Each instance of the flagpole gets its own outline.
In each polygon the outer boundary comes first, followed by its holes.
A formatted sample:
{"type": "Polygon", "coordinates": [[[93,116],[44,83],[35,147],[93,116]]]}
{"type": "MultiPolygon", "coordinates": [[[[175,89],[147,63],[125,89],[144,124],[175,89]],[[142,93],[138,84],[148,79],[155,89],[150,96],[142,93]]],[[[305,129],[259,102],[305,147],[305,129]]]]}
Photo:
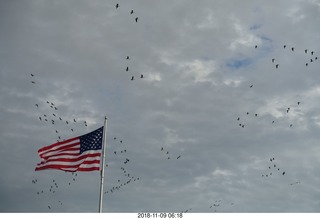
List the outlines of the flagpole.
{"type": "Polygon", "coordinates": [[[99,213],[102,213],[102,208],[103,192],[104,176],[105,157],[106,138],[107,124],[107,117],[105,117],[104,126],[103,140],[102,155],[102,160],[101,173],[100,190],[99,208],[99,213]]]}

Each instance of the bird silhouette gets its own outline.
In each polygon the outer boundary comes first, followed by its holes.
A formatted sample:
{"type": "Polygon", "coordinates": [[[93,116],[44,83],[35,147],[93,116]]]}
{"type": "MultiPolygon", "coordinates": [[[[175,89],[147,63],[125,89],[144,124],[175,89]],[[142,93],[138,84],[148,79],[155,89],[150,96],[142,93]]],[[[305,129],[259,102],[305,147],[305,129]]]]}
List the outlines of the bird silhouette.
{"type": "Polygon", "coordinates": [[[285,48],[286,48],[286,45],[282,46],[285,48]]]}
{"type": "Polygon", "coordinates": [[[283,172],[282,175],[285,175],[285,172],[283,172]]]}
{"type": "Polygon", "coordinates": [[[129,67],[128,68],[127,66],[126,71],[129,71],[129,67]]]}
{"type": "Polygon", "coordinates": [[[128,56],[125,58],[128,60],[131,58],[128,56]]]}
{"type": "Polygon", "coordinates": [[[273,62],[276,60],[273,58],[272,61],[273,62]]]}
{"type": "Polygon", "coordinates": [[[305,53],[307,53],[307,49],[305,49],[305,53]]]}
{"type": "Polygon", "coordinates": [[[38,103],[37,105],[36,103],[35,106],[39,107],[38,103]]]}
{"type": "Polygon", "coordinates": [[[119,8],[119,4],[117,2],[116,7],[117,8],[119,8]]]}
{"type": "Polygon", "coordinates": [[[252,86],[254,85],[250,85],[250,88],[254,87],[252,86]]]}
{"type": "Polygon", "coordinates": [[[141,74],[140,78],[144,78],[144,76],[145,75],[141,74]]]}
{"type": "Polygon", "coordinates": [[[294,51],[294,47],[292,47],[291,50],[294,51]]]}
{"type": "Polygon", "coordinates": [[[161,151],[163,151],[163,147],[161,147],[161,151]]]}
{"type": "Polygon", "coordinates": [[[308,63],[306,63],[306,68],[308,65],[308,63]]]}
{"type": "Polygon", "coordinates": [[[131,10],[130,14],[133,14],[134,12],[135,11],[131,10]]]}
{"type": "Polygon", "coordinates": [[[180,155],[176,158],[178,159],[182,156],[180,155]]]}
{"type": "Polygon", "coordinates": [[[31,83],[35,84],[35,81],[31,81],[31,83]]]}
{"type": "Polygon", "coordinates": [[[238,117],[237,119],[239,122],[240,118],[240,117],[238,117]]]}
{"type": "Polygon", "coordinates": [[[137,18],[136,16],[135,21],[138,22],[138,17],[137,18]]]}
{"type": "Polygon", "coordinates": [[[132,76],[131,80],[133,81],[134,80],[134,76],[132,76]]]}
{"type": "Polygon", "coordinates": [[[311,54],[312,56],[314,53],[314,51],[312,51],[311,54]]]}
{"type": "Polygon", "coordinates": [[[77,122],[75,121],[77,120],[73,119],[74,122],[77,122]]]}
{"type": "Polygon", "coordinates": [[[280,67],[279,66],[279,64],[276,64],[276,68],[280,67]]]}
{"type": "Polygon", "coordinates": [[[259,46],[255,45],[255,49],[256,48],[259,46]]]}
{"type": "Polygon", "coordinates": [[[32,78],[33,76],[35,75],[31,73],[32,78]]]}

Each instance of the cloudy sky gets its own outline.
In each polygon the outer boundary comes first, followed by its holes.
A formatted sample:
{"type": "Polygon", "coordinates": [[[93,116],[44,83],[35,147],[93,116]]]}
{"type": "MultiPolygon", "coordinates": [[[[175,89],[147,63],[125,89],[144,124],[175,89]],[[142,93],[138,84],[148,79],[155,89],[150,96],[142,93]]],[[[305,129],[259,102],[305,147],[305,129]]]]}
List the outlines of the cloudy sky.
{"type": "Polygon", "coordinates": [[[59,140],[81,135],[103,126],[104,116],[108,117],[105,179],[104,184],[103,212],[248,212],[320,212],[320,105],[320,31],[320,2],[316,0],[243,0],[194,1],[190,0],[159,1],[141,0],[94,0],[16,1],[0,0],[0,91],[1,144],[0,212],[98,212],[100,172],[70,174],[59,170],[33,171],[40,160],[36,150],[59,140]]]}

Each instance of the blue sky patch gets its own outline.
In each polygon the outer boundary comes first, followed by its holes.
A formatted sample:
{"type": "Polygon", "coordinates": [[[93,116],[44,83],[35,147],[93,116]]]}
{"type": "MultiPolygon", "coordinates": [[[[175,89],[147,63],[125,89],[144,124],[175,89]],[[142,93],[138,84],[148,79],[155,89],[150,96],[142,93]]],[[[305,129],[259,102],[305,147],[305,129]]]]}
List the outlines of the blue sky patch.
{"type": "Polygon", "coordinates": [[[237,69],[245,67],[252,63],[252,59],[247,58],[245,59],[238,59],[232,60],[228,62],[227,63],[226,65],[231,68],[237,69]]]}

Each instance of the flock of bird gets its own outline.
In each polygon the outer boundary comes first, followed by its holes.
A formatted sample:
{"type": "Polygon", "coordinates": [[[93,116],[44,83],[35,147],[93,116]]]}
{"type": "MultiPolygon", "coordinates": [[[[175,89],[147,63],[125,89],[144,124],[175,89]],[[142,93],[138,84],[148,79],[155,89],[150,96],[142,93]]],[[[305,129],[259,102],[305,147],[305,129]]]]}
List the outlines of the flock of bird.
{"type": "MultiPolygon", "coordinates": [[[[113,141],[110,145],[108,149],[113,151],[113,155],[115,156],[116,160],[113,159],[113,162],[117,168],[121,167],[120,168],[121,175],[117,177],[117,180],[112,182],[112,184],[108,185],[107,184],[108,189],[104,190],[104,194],[110,194],[119,191],[130,184],[130,183],[135,182],[140,180],[140,177],[137,177],[126,168],[125,167],[129,162],[130,160],[128,156],[126,156],[127,151],[128,149],[124,146],[124,142],[121,138],[119,141],[117,137],[113,137],[113,141]],[[125,165],[121,165],[120,163],[121,162],[125,165]]],[[[107,170],[113,168],[107,164],[106,163],[107,170]]],[[[119,172],[117,171],[115,170],[115,172],[119,172]]]]}
{"type": "MultiPolygon", "coordinates": [[[[169,156],[169,151],[164,150],[164,147],[160,147],[162,148],[159,150],[163,151],[164,155],[166,156],[167,160],[171,159],[170,154],[169,156]]],[[[181,158],[181,155],[180,155],[175,158],[177,159],[181,158]]]]}
{"type": "MultiPolygon", "coordinates": [[[[58,184],[58,183],[56,179],[52,179],[49,185],[48,184],[46,189],[39,189],[39,186],[41,186],[37,184],[41,183],[36,178],[32,180],[32,183],[36,185],[39,190],[36,193],[37,196],[47,196],[48,194],[55,195],[57,191],[58,193],[59,191],[59,185],[63,184],[65,185],[60,186],[60,188],[62,187],[71,186],[76,181],[77,177],[77,173],[73,173],[65,172],[67,174],[71,175],[72,181],[71,179],[66,183],[67,182],[61,183],[58,184]]],[[[47,205],[48,209],[51,210],[54,206],[55,203],[55,206],[62,206],[63,204],[64,203],[60,200],[59,199],[57,203],[55,198],[53,196],[52,200],[55,200],[55,202],[51,202],[51,204],[47,205]]],[[[65,189],[62,189],[62,193],[63,191],[65,189]]]]}
{"type": "MultiPolygon", "coordinates": [[[[306,49],[304,49],[304,54],[308,54],[310,53],[312,55],[307,58],[308,61],[305,62],[305,66],[308,67],[309,64],[314,62],[318,60],[318,57],[313,55],[315,55],[315,52],[313,51],[310,52],[310,50],[306,49]],[[309,53],[307,52],[309,51],[309,53]]],[[[277,67],[278,69],[280,64],[275,62],[276,60],[276,58],[272,58],[271,61],[272,63],[276,63],[275,65],[276,69],[277,67]]],[[[291,47],[291,51],[293,52],[295,51],[295,47],[291,47]]],[[[287,47],[287,45],[283,45],[283,49],[286,49],[287,47]]],[[[256,50],[258,47],[258,45],[255,45],[256,50]]]]}
{"type": "MultiPolygon", "coordinates": [[[[242,113],[242,117],[238,116],[236,120],[238,121],[238,123],[239,127],[244,128],[245,128],[248,123],[250,116],[255,118],[259,118],[259,117],[258,113],[252,113],[247,111],[244,115],[242,113]]],[[[296,109],[296,107],[300,106],[301,102],[299,101],[296,102],[298,103],[283,108],[283,112],[286,112],[286,114],[289,114],[290,110],[296,109]]],[[[274,120],[270,121],[270,124],[275,124],[277,120],[273,119],[274,120]]],[[[293,123],[288,123],[287,125],[292,128],[293,127],[293,123]]]]}
{"type": "Polygon", "coordinates": [[[270,162],[271,162],[268,167],[268,172],[263,174],[262,173],[262,177],[272,177],[270,176],[275,175],[275,171],[274,173],[275,170],[276,172],[281,174],[283,177],[286,173],[286,172],[282,170],[280,170],[280,167],[276,164],[274,160],[276,159],[274,158],[270,158],[270,162]]]}
{"type": "MultiPolygon", "coordinates": [[[[135,80],[137,77],[134,75],[131,76],[131,81],[135,80]]],[[[120,6],[119,3],[117,3],[115,7],[117,10],[120,6]]],[[[135,17],[134,19],[137,24],[139,17],[135,17]]],[[[128,64],[125,70],[127,71],[125,72],[129,72],[129,67],[128,64]]],[[[142,74],[140,74],[139,78],[142,79],[144,78],[144,75],[142,74]]],[[[131,15],[135,13],[134,10],[131,10],[130,12],[130,16],[131,15]]],[[[128,60],[130,60],[130,56],[126,56],[126,60],[130,61],[128,60]]]]}
{"type": "MultiPolygon", "coordinates": [[[[249,119],[251,114],[252,115],[256,118],[259,117],[258,113],[246,112],[244,117],[243,114],[241,116],[237,116],[238,126],[242,128],[245,128],[247,125],[248,117],[249,119]]],[[[311,51],[311,53],[309,49],[304,49],[304,50],[300,52],[306,55],[310,55],[305,59],[310,60],[305,63],[305,66],[309,66],[309,64],[313,63],[318,60],[318,57],[314,54],[316,54],[315,51],[311,51]]],[[[300,100],[297,100],[295,104],[288,106],[282,110],[285,112],[289,115],[289,112],[296,108],[296,107],[300,106],[301,102],[300,100]]],[[[272,58],[270,63],[274,63],[276,69],[278,69],[280,65],[281,64],[275,61],[277,60],[276,58],[272,58]]],[[[289,49],[293,52],[296,52],[295,47],[291,47],[291,49],[289,49]]],[[[292,128],[293,127],[293,123],[289,123],[287,126],[292,128]]],[[[251,89],[254,89],[254,84],[252,84],[248,87],[251,89]]],[[[270,121],[271,124],[275,124],[277,121],[275,120],[270,121]]],[[[287,49],[287,45],[283,45],[283,49],[287,49]]],[[[256,44],[254,48],[256,49],[260,48],[256,44]]]]}

